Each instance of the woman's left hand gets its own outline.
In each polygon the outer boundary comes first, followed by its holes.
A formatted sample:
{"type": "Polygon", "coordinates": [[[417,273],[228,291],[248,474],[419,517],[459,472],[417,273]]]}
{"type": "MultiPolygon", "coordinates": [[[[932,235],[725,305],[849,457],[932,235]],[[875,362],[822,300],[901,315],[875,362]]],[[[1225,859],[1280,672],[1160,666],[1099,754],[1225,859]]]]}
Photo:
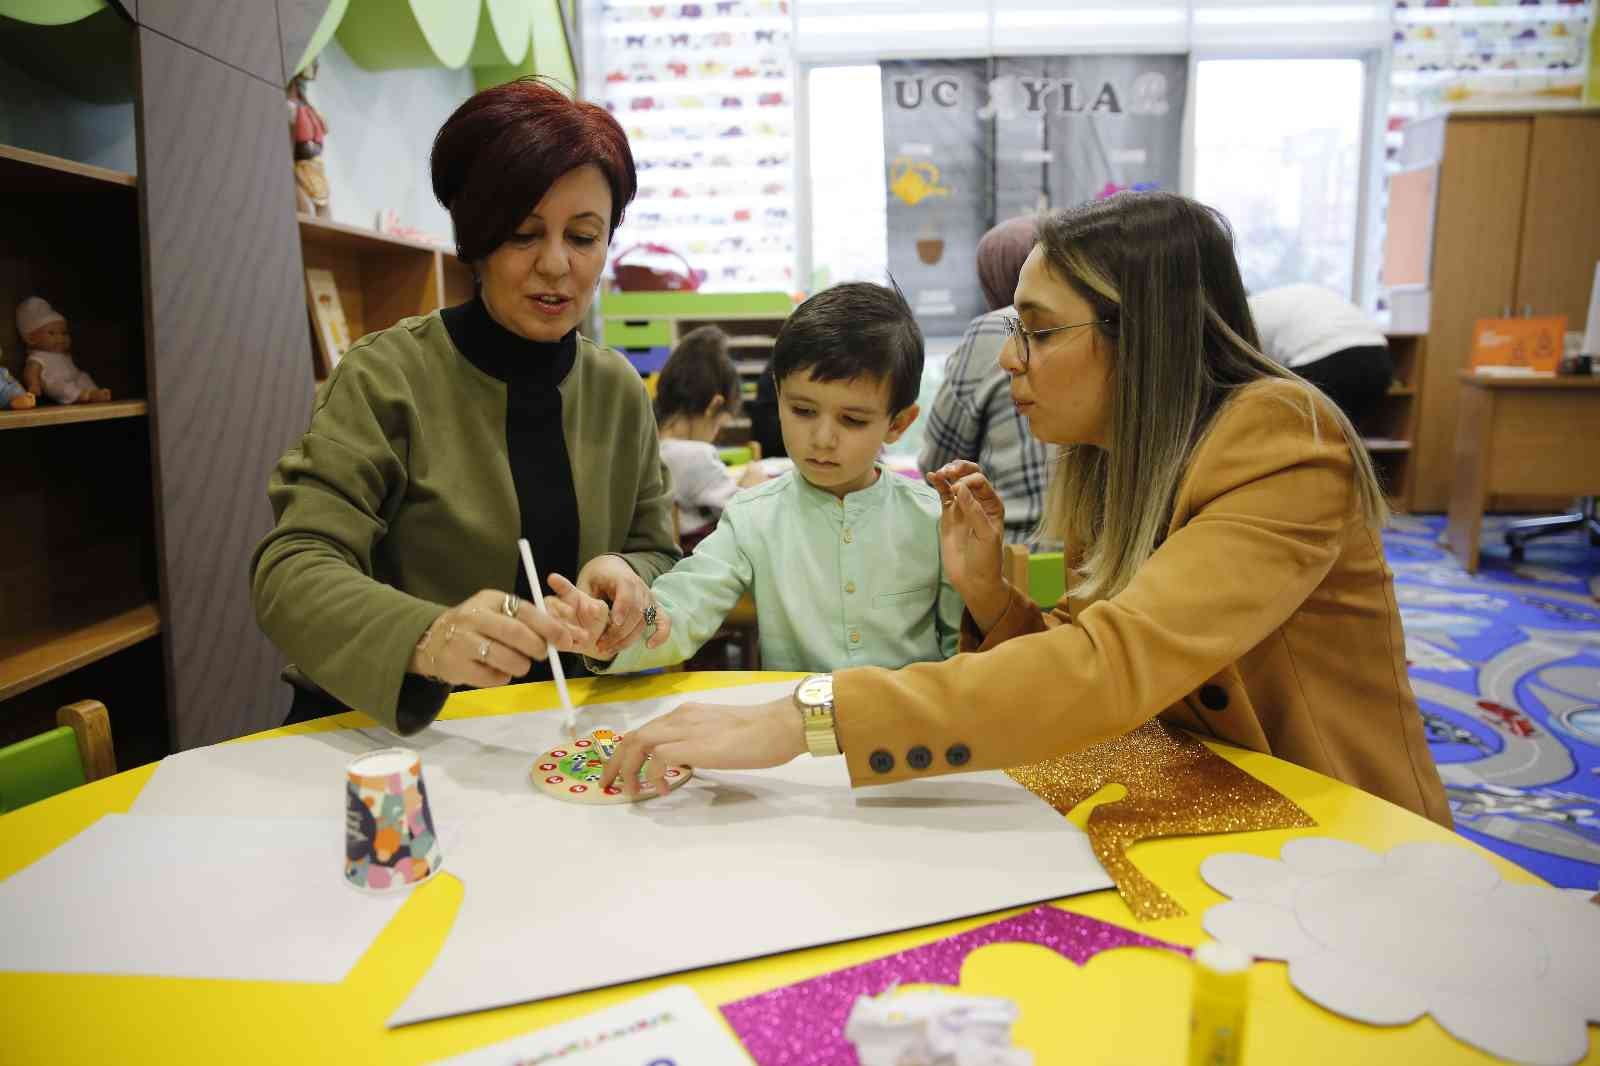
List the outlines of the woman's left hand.
{"type": "Polygon", "coordinates": [[[638,794],[638,771],[644,766],[649,784],[662,796],[667,792],[665,774],[668,767],[684,765],[702,769],[755,769],[781,765],[806,752],[801,716],[791,697],[782,697],[767,703],[741,706],[687,703],[625,735],[603,771],[599,784],[602,789],[617,781],[628,795],[638,794]]]}
{"type": "MultiPolygon", "coordinates": [[[[655,605],[649,588],[626,561],[615,555],[602,555],[594,558],[579,572],[576,585],[583,594],[606,601],[610,606],[610,622],[595,644],[601,655],[608,658],[634,643],[646,630],[645,611],[655,605]]],[[[663,611],[655,615],[655,631],[647,641],[647,647],[655,648],[666,640],[670,632],[670,621],[663,611]]]]}

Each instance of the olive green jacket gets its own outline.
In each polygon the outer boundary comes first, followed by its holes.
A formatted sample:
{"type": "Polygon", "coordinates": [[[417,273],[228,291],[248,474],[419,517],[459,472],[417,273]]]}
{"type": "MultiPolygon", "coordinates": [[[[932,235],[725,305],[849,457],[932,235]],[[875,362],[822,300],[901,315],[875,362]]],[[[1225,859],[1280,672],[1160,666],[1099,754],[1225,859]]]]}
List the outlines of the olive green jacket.
{"type": "MultiPolygon", "coordinates": [[[[482,589],[514,590],[518,573],[519,507],[506,448],[507,383],[480,371],[456,349],[439,314],[406,319],[355,344],[318,391],[310,428],[280,461],[267,487],[277,525],[254,552],[252,591],[258,621],[265,633],[300,671],[345,705],[362,710],[398,733],[413,734],[434,720],[447,690],[405,673],[416,643],[438,614],[482,589]]],[[[671,484],[659,459],[656,423],[641,378],[620,355],[579,336],[573,370],[560,382],[562,425],[579,507],[579,565],[601,554],[618,553],[649,583],[681,557],[673,541],[671,484]]]]}

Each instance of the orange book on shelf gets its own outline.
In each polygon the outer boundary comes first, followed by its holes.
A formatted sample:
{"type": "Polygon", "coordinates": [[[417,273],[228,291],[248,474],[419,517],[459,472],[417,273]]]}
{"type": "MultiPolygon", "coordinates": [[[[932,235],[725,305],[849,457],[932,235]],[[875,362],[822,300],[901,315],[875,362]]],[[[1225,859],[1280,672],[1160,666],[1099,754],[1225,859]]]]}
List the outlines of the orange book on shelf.
{"type": "Polygon", "coordinates": [[[1474,369],[1485,366],[1515,367],[1542,373],[1556,374],[1561,360],[1567,319],[1564,315],[1534,317],[1483,319],[1475,320],[1470,364],[1474,369]]]}

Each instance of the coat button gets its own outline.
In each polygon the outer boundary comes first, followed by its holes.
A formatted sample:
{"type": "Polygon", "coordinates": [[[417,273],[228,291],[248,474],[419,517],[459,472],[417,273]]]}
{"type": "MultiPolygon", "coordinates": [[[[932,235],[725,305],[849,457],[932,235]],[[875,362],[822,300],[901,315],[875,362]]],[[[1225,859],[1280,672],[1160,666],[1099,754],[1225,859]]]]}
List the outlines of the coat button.
{"type": "Polygon", "coordinates": [[[932,761],[932,754],[927,747],[919,745],[908,750],[906,757],[908,765],[916,770],[923,770],[929,767],[932,761]]]}
{"type": "Polygon", "coordinates": [[[958,742],[947,749],[946,758],[949,765],[958,767],[964,765],[970,761],[971,753],[968,746],[958,742]]]}
{"type": "Polygon", "coordinates": [[[845,584],[844,591],[848,594],[854,594],[856,590],[855,582],[851,581],[845,584]]]}
{"type": "Polygon", "coordinates": [[[1219,685],[1211,684],[1201,685],[1198,693],[1200,701],[1207,709],[1218,712],[1227,708],[1229,702],[1226,690],[1219,685]]]}
{"type": "Polygon", "coordinates": [[[880,774],[886,774],[893,769],[895,761],[891,753],[883,749],[878,749],[871,754],[868,761],[871,769],[880,774]]]}

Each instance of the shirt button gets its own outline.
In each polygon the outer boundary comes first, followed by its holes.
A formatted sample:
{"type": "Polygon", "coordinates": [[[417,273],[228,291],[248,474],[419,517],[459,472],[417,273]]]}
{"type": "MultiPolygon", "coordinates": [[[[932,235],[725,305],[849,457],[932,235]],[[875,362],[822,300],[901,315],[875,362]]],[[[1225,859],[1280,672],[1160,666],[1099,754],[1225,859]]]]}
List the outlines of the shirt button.
{"type": "Polygon", "coordinates": [[[958,742],[947,749],[946,758],[949,765],[956,767],[962,766],[970,761],[971,753],[968,746],[958,742]]]}
{"type": "Polygon", "coordinates": [[[852,630],[849,635],[850,643],[860,643],[860,635],[859,630],[852,630]]]}
{"type": "Polygon", "coordinates": [[[869,756],[868,762],[871,769],[880,774],[886,774],[894,768],[894,757],[886,750],[878,749],[869,756]]]}
{"type": "Polygon", "coordinates": [[[927,747],[919,745],[908,750],[906,757],[908,765],[917,770],[923,770],[930,766],[932,761],[932,754],[927,747]]]}
{"type": "Polygon", "coordinates": [[[856,590],[855,582],[847,582],[844,587],[845,594],[854,594],[856,590]]]}
{"type": "Polygon", "coordinates": [[[844,543],[853,543],[853,536],[852,532],[849,528],[845,528],[842,537],[844,543]]]}

